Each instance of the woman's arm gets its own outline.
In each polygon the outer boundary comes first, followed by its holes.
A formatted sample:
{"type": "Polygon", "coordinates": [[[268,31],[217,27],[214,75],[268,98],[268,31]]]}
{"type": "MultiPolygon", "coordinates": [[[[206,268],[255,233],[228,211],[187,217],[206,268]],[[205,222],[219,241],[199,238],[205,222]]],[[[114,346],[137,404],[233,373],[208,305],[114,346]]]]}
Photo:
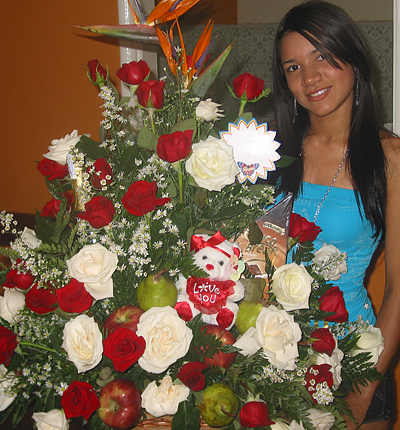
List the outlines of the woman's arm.
{"type": "MultiPolygon", "coordinates": [[[[386,274],[385,291],[382,305],[377,318],[376,326],[380,328],[384,339],[384,349],[377,364],[378,369],[383,375],[387,371],[400,345],[400,290],[400,138],[384,138],[383,143],[387,159],[387,197],[386,220],[385,253],[385,262],[386,274]]],[[[366,387],[361,389],[361,393],[351,393],[346,399],[359,423],[363,422],[374,393],[380,382],[375,382],[366,387]]],[[[356,429],[355,425],[348,420],[348,429],[356,429]]]]}

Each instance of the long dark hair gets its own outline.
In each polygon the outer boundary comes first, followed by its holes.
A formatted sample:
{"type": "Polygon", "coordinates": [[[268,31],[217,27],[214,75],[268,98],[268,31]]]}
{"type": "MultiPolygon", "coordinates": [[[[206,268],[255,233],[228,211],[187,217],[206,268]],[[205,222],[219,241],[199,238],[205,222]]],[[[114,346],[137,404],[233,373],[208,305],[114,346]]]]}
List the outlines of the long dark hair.
{"type": "Polygon", "coordinates": [[[375,238],[384,237],[385,229],[385,210],[387,195],[385,164],[385,155],[381,143],[375,90],[371,81],[371,70],[365,45],[359,35],[352,20],[344,10],[337,6],[323,1],[311,0],[294,7],[285,16],[279,25],[275,39],[273,58],[273,87],[277,138],[282,144],[282,153],[298,158],[289,169],[281,169],[281,191],[290,191],[296,196],[299,192],[303,175],[303,162],[300,155],[302,143],[309,130],[310,124],[308,111],[297,104],[298,115],[294,119],[294,99],[288,87],[281,61],[281,41],[287,33],[296,32],[302,35],[321,52],[333,67],[340,67],[335,58],[353,67],[355,77],[354,92],[356,96],[352,110],[348,142],[349,154],[349,171],[359,207],[361,202],[365,211],[360,213],[375,226],[375,238]]]}

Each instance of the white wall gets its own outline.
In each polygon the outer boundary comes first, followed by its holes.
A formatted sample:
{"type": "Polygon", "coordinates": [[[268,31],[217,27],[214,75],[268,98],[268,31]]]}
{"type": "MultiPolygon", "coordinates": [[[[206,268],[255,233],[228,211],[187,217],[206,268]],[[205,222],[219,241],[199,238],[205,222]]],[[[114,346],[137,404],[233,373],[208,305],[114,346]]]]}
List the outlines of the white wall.
{"type": "MultiPolygon", "coordinates": [[[[295,5],[301,3],[301,0],[238,0],[238,24],[250,23],[254,24],[263,23],[278,23],[287,11],[295,5]]],[[[355,21],[384,21],[393,19],[393,0],[329,0],[334,3],[346,10],[355,21]]]]}

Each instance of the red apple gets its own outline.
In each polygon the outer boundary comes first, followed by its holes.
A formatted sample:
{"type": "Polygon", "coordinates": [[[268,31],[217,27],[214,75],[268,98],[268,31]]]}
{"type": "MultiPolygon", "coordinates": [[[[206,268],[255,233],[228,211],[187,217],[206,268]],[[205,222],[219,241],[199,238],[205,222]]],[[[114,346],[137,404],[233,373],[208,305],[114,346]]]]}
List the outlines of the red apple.
{"type": "Polygon", "coordinates": [[[104,324],[104,329],[106,333],[110,333],[121,327],[127,328],[135,332],[137,331],[137,325],[140,317],[144,311],[140,308],[136,306],[132,305],[125,305],[115,310],[109,315],[104,324]]]}
{"type": "MultiPolygon", "coordinates": [[[[202,327],[201,330],[206,330],[206,332],[214,335],[221,341],[223,345],[227,344],[232,345],[236,342],[234,335],[229,331],[217,325],[210,324],[202,327]]],[[[230,367],[233,363],[236,357],[236,352],[231,353],[227,353],[220,351],[211,358],[205,357],[204,358],[205,363],[209,365],[218,365],[226,369],[230,367]]]]}
{"type": "Polygon", "coordinates": [[[106,425],[114,429],[123,430],[132,428],[137,422],[141,414],[141,397],[140,392],[132,381],[125,379],[116,379],[108,383],[101,389],[99,397],[100,405],[98,412],[101,419],[106,425]]]}

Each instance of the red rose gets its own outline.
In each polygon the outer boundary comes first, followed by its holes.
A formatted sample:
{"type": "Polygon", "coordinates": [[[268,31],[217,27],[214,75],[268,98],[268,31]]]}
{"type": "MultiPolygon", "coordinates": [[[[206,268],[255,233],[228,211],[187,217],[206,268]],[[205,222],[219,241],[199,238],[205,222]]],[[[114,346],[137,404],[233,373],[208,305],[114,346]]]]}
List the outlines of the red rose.
{"type": "Polygon", "coordinates": [[[314,241],[315,239],[322,230],[320,227],[316,226],[316,224],[312,222],[307,221],[307,219],[296,213],[292,213],[290,220],[289,232],[289,236],[295,239],[296,238],[299,243],[302,244],[309,241],[314,241]]]}
{"type": "Polygon", "coordinates": [[[104,83],[107,79],[107,72],[97,59],[93,59],[95,60],[90,60],[87,64],[89,70],[88,71],[88,75],[90,80],[94,83],[100,85],[104,84],[104,83]]]}
{"type": "Polygon", "coordinates": [[[189,388],[194,391],[200,391],[204,388],[206,380],[204,374],[201,372],[210,367],[206,364],[201,362],[191,362],[184,364],[176,376],[189,388]]]}
{"type": "Polygon", "coordinates": [[[171,134],[165,134],[160,136],[158,140],[157,149],[157,153],[160,158],[165,161],[172,163],[186,158],[190,153],[192,144],[192,140],[193,130],[186,130],[185,132],[177,131],[171,134]]]}
{"type": "Polygon", "coordinates": [[[44,158],[38,163],[37,167],[40,173],[44,176],[46,176],[49,181],[56,179],[62,179],[66,177],[69,173],[68,169],[68,165],[62,165],[50,159],[44,158]]]}
{"type": "Polygon", "coordinates": [[[269,415],[268,408],[265,402],[259,401],[252,401],[247,403],[241,408],[239,416],[240,423],[242,427],[249,428],[269,426],[275,423],[270,419],[269,415]]]}
{"type": "Polygon", "coordinates": [[[104,351],[104,355],[112,360],[114,368],[117,372],[125,372],[130,367],[137,362],[139,358],[143,355],[146,345],[145,339],[129,329],[123,327],[119,327],[108,335],[108,337],[103,341],[104,351]]]}
{"type": "Polygon", "coordinates": [[[126,193],[121,200],[121,201],[128,212],[133,215],[142,216],[154,210],[157,206],[161,206],[170,201],[170,198],[157,198],[157,185],[155,181],[150,182],[144,181],[137,181],[131,185],[126,193]]]}
{"type": "Polygon", "coordinates": [[[87,220],[92,227],[98,229],[103,227],[109,224],[112,220],[115,214],[115,209],[111,201],[107,197],[101,196],[94,196],[90,201],[85,204],[85,212],[79,213],[77,216],[82,219],[87,220]]]}
{"type": "Polygon", "coordinates": [[[73,381],[64,392],[61,399],[61,404],[67,419],[81,416],[86,420],[88,420],[95,410],[99,409],[100,403],[93,387],[89,383],[80,381],[73,381]]]}
{"type": "Polygon", "coordinates": [[[113,179],[113,173],[111,167],[108,163],[105,158],[98,158],[91,168],[88,169],[88,173],[90,174],[90,180],[94,188],[100,189],[104,186],[110,185],[113,179]]]}
{"type": "MultiPolygon", "coordinates": [[[[55,218],[58,213],[60,208],[61,200],[57,199],[53,197],[53,199],[46,203],[44,207],[42,209],[40,213],[40,216],[44,217],[48,217],[55,218]]],[[[64,192],[64,197],[66,197],[67,201],[67,207],[69,210],[72,206],[73,202],[73,195],[70,193],[64,192]]]]}
{"type": "Polygon", "coordinates": [[[25,297],[25,303],[28,308],[33,311],[39,314],[45,314],[54,311],[57,306],[57,295],[53,288],[40,286],[40,289],[37,282],[28,292],[25,297]]]}
{"type": "Polygon", "coordinates": [[[348,319],[348,312],[346,309],[343,294],[343,292],[336,286],[330,288],[326,293],[319,298],[320,306],[320,310],[327,312],[335,312],[335,314],[324,318],[326,321],[335,322],[346,322],[348,319]]]}
{"type": "Polygon", "coordinates": [[[117,75],[119,79],[126,83],[130,85],[138,85],[147,78],[150,72],[150,68],[146,62],[142,60],[138,61],[139,62],[134,61],[127,63],[123,64],[122,67],[117,70],[117,75]]]}
{"type": "Polygon", "coordinates": [[[29,289],[34,282],[35,278],[30,272],[24,273],[20,272],[16,269],[11,269],[6,275],[6,279],[2,287],[11,288],[17,288],[21,290],[25,290],[29,289]]]}
{"type": "Polygon", "coordinates": [[[317,389],[317,385],[325,382],[329,388],[333,386],[333,375],[331,371],[330,372],[331,366],[330,364],[323,364],[319,365],[313,365],[309,367],[306,373],[305,378],[305,387],[312,397],[315,404],[317,404],[317,399],[313,395],[317,389]]]}
{"type": "Polygon", "coordinates": [[[264,80],[258,78],[253,75],[248,73],[244,73],[234,79],[233,84],[233,89],[235,93],[238,98],[242,98],[246,100],[252,100],[258,97],[262,93],[264,86],[264,80]]]}
{"type": "Polygon", "coordinates": [[[310,336],[310,340],[312,343],[312,348],[318,353],[324,353],[330,356],[332,355],[332,353],[336,346],[335,340],[329,329],[325,328],[319,328],[312,332],[310,336]]]}
{"type": "Polygon", "coordinates": [[[148,80],[140,83],[136,92],[139,104],[144,107],[150,107],[158,109],[161,109],[163,105],[163,90],[165,83],[164,81],[148,80]]]}
{"type": "Polygon", "coordinates": [[[93,297],[89,294],[85,288],[84,284],[80,282],[73,278],[68,284],[61,288],[57,290],[57,295],[58,303],[61,309],[66,312],[75,313],[81,313],[85,311],[90,308],[93,302],[93,297]]]}
{"type": "Polygon", "coordinates": [[[4,364],[6,368],[10,363],[14,352],[18,344],[16,338],[16,334],[4,326],[0,326],[0,364],[4,364]]]}

